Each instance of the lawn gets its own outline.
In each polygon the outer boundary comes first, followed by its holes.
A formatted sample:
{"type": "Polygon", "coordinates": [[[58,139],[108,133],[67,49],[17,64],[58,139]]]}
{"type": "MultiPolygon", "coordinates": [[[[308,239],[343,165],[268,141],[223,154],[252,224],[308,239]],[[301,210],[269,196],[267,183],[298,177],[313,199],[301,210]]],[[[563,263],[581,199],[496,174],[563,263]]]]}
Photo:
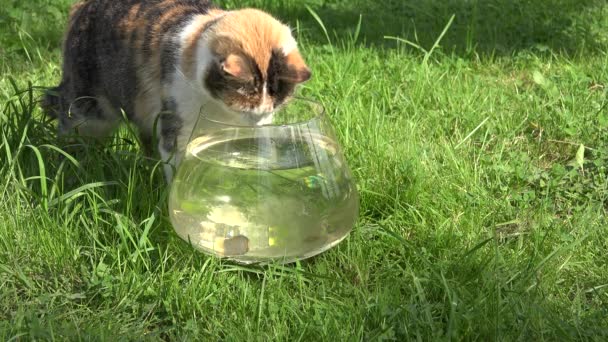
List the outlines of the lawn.
{"type": "Polygon", "coordinates": [[[76,158],[58,148],[54,123],[45,120],[36,104],[44,87],[55,85],[60,77],[60,44],[70,0],[0,0],[0,340],[284,340],[525,340],[608,340],[608,4],[603,0],[392,0],[388,1],[344,0],[273,0],[223,1],[225,7],[252,6],[266,9],[292,25],[315,76],[300,92],[325,104],[362,196],[359,222],[347,239],[329,252],[297,264],[244,267],[198,253],[174,233],[167,216],[167,191],[159,162],[144,157],[132,132],[124,126],[107,145],[84,145],[76,158]]]}

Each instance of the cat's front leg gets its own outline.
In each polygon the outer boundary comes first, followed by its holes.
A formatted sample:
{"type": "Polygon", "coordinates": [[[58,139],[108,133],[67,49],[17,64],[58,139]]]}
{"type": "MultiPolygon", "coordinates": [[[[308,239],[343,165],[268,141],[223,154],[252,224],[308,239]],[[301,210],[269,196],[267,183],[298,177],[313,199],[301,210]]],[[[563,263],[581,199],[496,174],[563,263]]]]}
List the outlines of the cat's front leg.
{"type": "Polygon", "coordinates": [[[158,148],[162,159],[165,163],[164,168],[165,177],[168,184],[170,184],[181,160],[181,149],[184,146],[178,146],[178,139],[183,133],[183,121],[179,115],[171,113],[164,113],[159,116],[158,129],[159,143],[158,148]]]}

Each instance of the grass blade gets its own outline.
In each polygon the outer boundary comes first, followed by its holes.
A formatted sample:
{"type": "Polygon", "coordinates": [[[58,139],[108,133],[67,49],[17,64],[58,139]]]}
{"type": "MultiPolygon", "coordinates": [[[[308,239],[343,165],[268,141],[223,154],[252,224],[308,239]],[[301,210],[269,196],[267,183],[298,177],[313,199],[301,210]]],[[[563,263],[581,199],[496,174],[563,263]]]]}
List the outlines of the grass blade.
{"type": "Polygon", "coordinates": [[[57,198],[50,201],[48,206],[54,206],[66,200],[72,199],[74,197],[84,193],[89,190],[96,188],[117,185],[119,185],[119,183],[115,181],[107,181],[105,182],[98,182],[86,184],[79,187],[64,194],[57,198]]]}
{"type": "Polygon", "coordinates": [[[323,21],[319,16],[310,6],[306,5],[306,8],[308,11],[310,13],[321,28],[330,47],[331,49],[333,55],[334,51],[332,42],[328,32],[323,21]]]}
{"type": "Polygon", "coordinates": [[[48,211],[48,193],[47,186],[46,169],[46,165],[38,148],[32,145],[26,145],[25,147],[29,148],[35,153],[38,164],[41,193],[41,202],[44,209],[48,211]]]}
{"type": "Polygon", "coordinates": [[[429,59],[433,53],[437,48],[439,44],[451,26],[455,18],[455,15],[452,15],[448,22],[445,26],[443,30],[431,48],[425,56],[423,62],[424,65],[427,65],[429,59]]]}

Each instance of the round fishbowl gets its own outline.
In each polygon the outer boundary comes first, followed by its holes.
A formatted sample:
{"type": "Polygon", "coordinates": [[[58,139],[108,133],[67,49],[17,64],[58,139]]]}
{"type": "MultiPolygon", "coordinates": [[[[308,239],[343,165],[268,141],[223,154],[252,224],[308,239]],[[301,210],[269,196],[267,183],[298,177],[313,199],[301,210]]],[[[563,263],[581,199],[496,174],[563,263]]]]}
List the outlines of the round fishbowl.
{"type": "Polygon", "coordinates": [[[194,129],[174,178],[169,197],[170,219],[178,235],[197,249],[210,254],[245,264],[278,262],[287,263],[317,255],[336,245],[345,238],[352,229],[358,217],[359,199],[355,183],[322,106],[314,101],[295,99],[274,115],[270,124],[261,126],[246,126],[224,123],[201,114],[194,129]]]}

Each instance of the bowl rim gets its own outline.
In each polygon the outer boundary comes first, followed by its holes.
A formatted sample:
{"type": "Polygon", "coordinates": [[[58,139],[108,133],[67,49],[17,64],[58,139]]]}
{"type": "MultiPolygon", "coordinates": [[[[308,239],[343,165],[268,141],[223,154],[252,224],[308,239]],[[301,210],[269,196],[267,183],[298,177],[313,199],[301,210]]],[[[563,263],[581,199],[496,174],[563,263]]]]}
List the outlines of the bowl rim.
{"type": "MultiPolygon", "coordinates": [[[[202,119],[206,121],[221,125],[227,127],[243,128],[254,129],[266,128],[271,127],[292,127],[306,125],[314,121],[317,121],[324,118],[326,114],[326,110],[322,103],[316,100],[299,96],[294,96],[289,102],[284,105],[285,107],[289,106],[292,101],[298,101],[310,104],[318,108],[317,112],[310,118],[305,120],[295,121],[290,123],[278,124],[272,124],[274,123],[259,125],[248,125],[234,124],[211,119],[201,113],[199,116],[199,120],[202,119]]],[[[281,108],[274,113],[280,112],[282,108],[281,108]]]]}

